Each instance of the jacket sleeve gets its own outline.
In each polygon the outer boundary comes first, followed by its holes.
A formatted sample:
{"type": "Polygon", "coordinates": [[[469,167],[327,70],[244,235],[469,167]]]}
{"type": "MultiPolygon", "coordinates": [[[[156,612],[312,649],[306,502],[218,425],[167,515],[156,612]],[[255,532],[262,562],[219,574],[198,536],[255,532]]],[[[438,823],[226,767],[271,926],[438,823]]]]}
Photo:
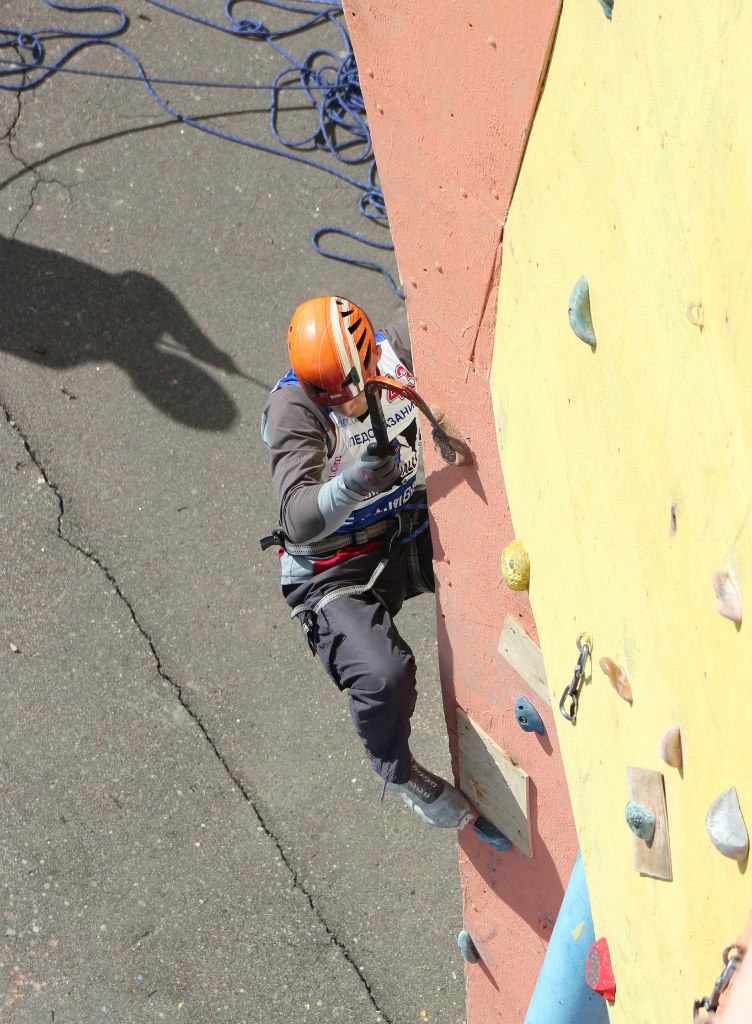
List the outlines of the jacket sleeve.
{"type": "Polygon", "coordinates": [[[339,529],[362,497],[347,490],[339,476],[322,484],[321,476],[326,460],[327,420],[297,387],[289,386],[272,393],[268,399],[262,415],[262,437],[270,452],[272,480],[278,504],[280,525],[294,543],[304,543],[325,537],[339,529]]]}

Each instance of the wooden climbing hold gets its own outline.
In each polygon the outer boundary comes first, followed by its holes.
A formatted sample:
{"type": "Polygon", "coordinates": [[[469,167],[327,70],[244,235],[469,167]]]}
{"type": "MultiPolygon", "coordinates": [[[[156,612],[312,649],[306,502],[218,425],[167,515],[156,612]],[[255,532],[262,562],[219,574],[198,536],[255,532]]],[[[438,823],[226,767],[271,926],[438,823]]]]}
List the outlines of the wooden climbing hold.
{"type": "Polygon", "coordinates": [[[683,765],[683,757],[681,736],[681,732],[679,726],[674,726],[662,736],[660,750],[662,759],[669,765],[678,769],[681,769],[683,765]]]}
{"type": "Polygon", "coordinates": [[[636,767],[627,767],[627,783],[629,800],[649,810],[654,816],[655,826],[652,838],[649,842],[636,832],[633,841],[633,866],[640,874],[667,881],[672,881],[672,871],[668,820],[663,776],[660,772],[636,767]]]}
{"type": "Polygon", "coordinates": [[[705,821],[707,831],[716,849],[725,856],[740,862],[747,858],[749,851],[749,837],[739,803],[736,787],[731,787],[716,798],[709,809],[705,821]]]}
{"type": "Polygon", "coordinates": [[[631,705],[633,702],[633,696],[631,686],[625,669],[610,658],[605,657],[600,659],[599,665],[602,670],[608,677],[613,687],[622,699],[631,705]]]}
{"type": "Polygon", "coordinates": [[[608,1001],[612,1003],[615,999],[616,985],[610,958],[610,954],[606,938],[601,938],[592,944],[588,953],[586,968],[586,979],[589,987],[603,996],[608,1001]]]}
{"type": "Polygon", "coordinates": [[[529,555],[523,543],[516,538],[503,549],[501,563],[501,570],[504,581],[510,589],[517,591],[523,591],[529,588],[530,570],[529,555]]]}
{"type": "Polygon", "coordinates": [[[576,336],[595,350],[596,346],[596,337],[593,327],[591,311],[589,285],[587,278],[582,275],[575,284],[570,297],[568,309],[569,323],[576,336]]]}

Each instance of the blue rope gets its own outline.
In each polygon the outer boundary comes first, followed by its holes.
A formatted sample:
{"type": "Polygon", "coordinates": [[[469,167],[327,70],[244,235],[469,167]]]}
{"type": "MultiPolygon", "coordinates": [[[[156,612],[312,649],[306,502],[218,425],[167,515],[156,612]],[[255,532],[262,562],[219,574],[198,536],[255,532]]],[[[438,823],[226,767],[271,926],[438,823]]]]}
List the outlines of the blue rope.
{"type": "MultiPolygon", "coordinates": [[[[290,159],[336,177],[359,190],[359,211],[371,222],[387,225],[383,195],[379,186],[357,67],[347,31],[341,20],[342,9],[335,1],[299,0],[294,4],[273,0],[256,0],[269,7],[305,16],[291,28],[274,31],[255,19],[236,18],[232,11],[240,0],[224,0],[225,23],[188,12],[163,0],[146,0],[153,6],[196,23],[233,36],[264,41],[288,62],[269,85],[192,81],[150,77],[133,51],[114,37],[124,34],[130,22],[120,7],[104,3],[76,5],[55,0],[43,0],[48,7],[64,12],[114,14],[117,24],[96,33],[49,27],[31,31],[0,25],[0,51],[13,46],[27,58],[23,63],[0,59],[0,90],[24,91],[37,87],[58,71],[141,82],[153,100],[173,118],[200,131],[249,148],[290,159]],[[156,84],[187,85],[194,87],[239,89],[246,88],[270,90],[270,131],[278,146],[267,145],[206,124],[179,111],[156,92],[156,84]],[[288,90],[303,91],[318,115],[317,128],[302,138],[288,139],[280,132],[280,97],[288,90]],[[345,58],[325,49],[314,50],[299,62],[276,41],[327,22],[336,27],[344,43],[345,58]],[[114,48],[134,63],[137,75],[114,74],[65,67],[74,56],[93,45],[114,48]],[[301,153],[301,149],[318,149],[346,166],[370,164],[365,182],[301,153]],[[48,40],[75,40],[57,59],[47,62],[45,45],[48,40]]],[[[405,296],[387,270],[378,262],[337,254],[321,247],[319,240],[326,234],[337,234],[382,251],[393,251],[393,245],[372,240],[337,227],[321,227],[314,232],[310,240],[315,251],[325,257],[380,272],[400,299],[405,296]]]]}

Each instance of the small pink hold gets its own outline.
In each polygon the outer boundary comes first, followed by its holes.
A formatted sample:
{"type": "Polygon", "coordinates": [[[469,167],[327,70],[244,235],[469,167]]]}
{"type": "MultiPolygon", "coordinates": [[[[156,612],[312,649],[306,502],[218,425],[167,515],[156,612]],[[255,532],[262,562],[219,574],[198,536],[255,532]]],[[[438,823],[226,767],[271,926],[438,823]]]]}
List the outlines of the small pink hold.
{"type": "Polygon", "coordinates": [[[717,610],[723,616],[733,621],[736,625],[740,625],[742,621],[742,611],[739,593],[728,571],[724,570],[714,573],[712,580],[717,599],[717,610]]]}
{"type": "Polygon", "coordinates": [[[487,40],[487,45],[490,47],[495,49],[497,45],[495,39],[491,36],[489,36],[487,40]]]}
{"type": "Polygon", "coordinates": [[[602,670],[608,677],[613,687],[622,699],[631,705],[633,702],[633,695],[631,686],[626,672],[622,666],[616,663],[610,658],[605,657],[600,659],[599,665],[602,670]]]}
{"type": "Polygon", "coordinates": [[[467,198],[468,196],[468,191],[464,188],[460,188],[460,193],[463,198],[467,198]]]}
{"type": "Polygon", "coordinates": [[[377,112],[381,115],[383,115],[384,111],[383,105],[377,104],[376,107],[377,112]]]}

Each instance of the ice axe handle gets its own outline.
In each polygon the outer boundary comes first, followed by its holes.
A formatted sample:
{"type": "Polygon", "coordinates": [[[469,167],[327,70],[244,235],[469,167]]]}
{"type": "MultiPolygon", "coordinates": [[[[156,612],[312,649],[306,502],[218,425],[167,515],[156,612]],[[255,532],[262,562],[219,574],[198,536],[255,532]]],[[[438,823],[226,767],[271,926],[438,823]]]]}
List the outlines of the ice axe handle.
{"type": "Polygon", "coordinates": [[[377,390],[366,385],[365,391],[369,414],[374,434],[374,440],[370,442],[367,449],[369,453],[384,457],[394,454],[394,450],[388,436],[386,421],[380,399],[377,390]]]}

